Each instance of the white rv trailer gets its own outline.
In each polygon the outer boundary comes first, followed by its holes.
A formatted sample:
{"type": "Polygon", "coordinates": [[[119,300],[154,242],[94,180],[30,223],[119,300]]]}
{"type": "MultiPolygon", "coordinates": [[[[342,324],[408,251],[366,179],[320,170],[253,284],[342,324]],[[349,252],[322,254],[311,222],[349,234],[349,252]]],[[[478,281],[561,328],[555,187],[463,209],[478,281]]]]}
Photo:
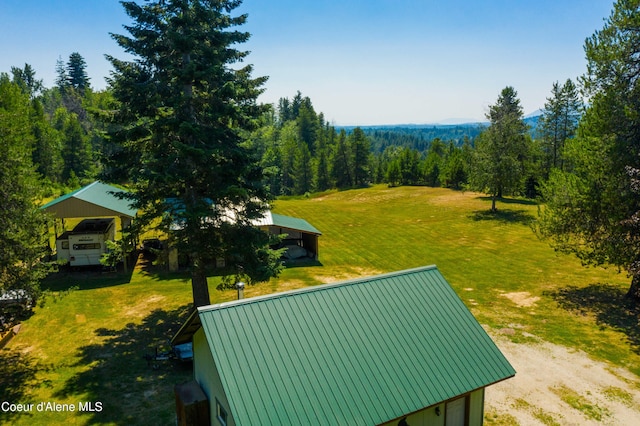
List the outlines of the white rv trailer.
{"type": "Polygon", "coordinates": [[[102,254],[108,251],[106,240],[114,241],[115,237],[115,218],[98,218],[96,219],[87,219],[83,220],[71,231],[65,232],[57,238],[56,242],[57,260],[66,260],[72,266],[79,266],[100,265],[100,261],[102,254]]]}

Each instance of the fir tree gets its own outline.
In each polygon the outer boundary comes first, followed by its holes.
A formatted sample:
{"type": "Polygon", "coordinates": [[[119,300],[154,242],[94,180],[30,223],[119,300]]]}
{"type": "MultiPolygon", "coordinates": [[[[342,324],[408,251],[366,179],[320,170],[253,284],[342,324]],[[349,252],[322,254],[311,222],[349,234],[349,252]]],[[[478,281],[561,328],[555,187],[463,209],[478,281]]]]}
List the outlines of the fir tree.
{"type": "Polygon", "coordinates": [[[122,104],[116,118],[122,125],[122,130],[114,136],[121,141],[124,153],[131,167],[120,168],[121,172],[130,170],[129,176],[119,176],[132,182],[135,206],[144,212],[139,224],[151,223],[155,218],[162,217],[161,228],[170,234],[179,251],[189,256],[195,306],[208,304],[207,266],[216,258],[226,258],[235,271],[254,282],[266,280],[279,272],[278,253],[269,251],[267,235],[251,225],[251,221],[259,218],[264,214],[269,196],[263,181],[264,175],[255,155],[243,142],[243,133],[257,124],[264,111],[255,101],[266,78],[251,78],[252,66],[237,67],[249,52],[237,50],[236,46],[247,41],[250,35],[237,29],[246,22],[247,15],[231,16],[232,11],[242,3],[236,0],[156,0],[143,4],[127,0],[122,4],[134,23],[126,27],[131,36],[115,35],[117,43],[137,59],[130,62],[108,57],[116,70],[111,79],[115,97],[122,104]]]}

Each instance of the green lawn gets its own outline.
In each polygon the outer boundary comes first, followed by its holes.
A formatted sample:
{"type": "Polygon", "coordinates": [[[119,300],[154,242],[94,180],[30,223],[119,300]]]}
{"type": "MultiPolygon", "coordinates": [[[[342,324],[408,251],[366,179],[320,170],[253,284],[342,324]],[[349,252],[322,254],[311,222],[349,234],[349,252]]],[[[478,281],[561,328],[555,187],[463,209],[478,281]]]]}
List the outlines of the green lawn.
{"type": "MultiPolygon", "coordinates": [[[[596,359],[610,361],[613,366],[625,367],[640,377],[640,334],[637,309],[622,299],[628,285],[627,277],[612,270],[585,268],[573,257],[556,255],[548,245],[535,237],[528,224],[536,217],[537,205],[523,201],[498,202],[499,213],[489,215],[490,200],[473,193],[418,187],[389,188],[378,186],[370,189],[328,193],[310,198],[277,200],[273,212],[304,218],[321,231],[319,262],[288,268],[279,279],[246,289],[245,297],[333,281],[432,264],[436,264],[480,322],[496,329],[514,329],[514,341],[534,341],[539,338],[583,350],[596,359]]],[[[101,402],[101,412],[34,412],[30,414],[0,413],[0,423],[21,425],[65,423],[70,424],[172,424],[174,412],[173,385],[190,379],[190,368],[161,361],[155,369],[142,358],[174,333],[186,314],[191,295],[188,277],[138,268],[133,274],[67,273],[52,277],[47,284],[53,291],[43,308],[38,308],[5,350],[0,351],[0,402],[28,403],[53,402],[78,406],[79,402],[101,402]]],[[[215,291],[216,278],[211,279],[212,303],[235,299],[235,291],[215,291]]]]}

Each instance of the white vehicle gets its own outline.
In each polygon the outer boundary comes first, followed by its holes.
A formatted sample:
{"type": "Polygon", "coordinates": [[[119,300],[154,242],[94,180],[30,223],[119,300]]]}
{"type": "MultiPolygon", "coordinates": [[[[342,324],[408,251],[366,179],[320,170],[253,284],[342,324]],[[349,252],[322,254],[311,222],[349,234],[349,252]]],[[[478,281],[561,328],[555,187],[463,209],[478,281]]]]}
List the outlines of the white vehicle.
{"type": "Polygon", "coordinates": [[[115,241],[115,218],[99,218],[97,219],[86,219],[82,221],[71,231],[64,232],[56,241],[57,260],[66,260],[72,266],[79,266],[100,265],[100,261],[102,254],[108,251],[106,241],[115,241]]]}

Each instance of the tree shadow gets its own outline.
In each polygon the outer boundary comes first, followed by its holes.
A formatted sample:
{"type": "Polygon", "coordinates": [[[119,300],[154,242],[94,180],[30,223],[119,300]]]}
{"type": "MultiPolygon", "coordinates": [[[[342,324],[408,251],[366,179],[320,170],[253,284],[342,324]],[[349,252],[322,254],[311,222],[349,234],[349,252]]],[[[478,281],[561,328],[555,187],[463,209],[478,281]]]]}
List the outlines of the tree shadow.
{"type": "MultiPolygon", "coordinates": [[[[37,362],[35,358],[28,354],[16,350],[6,349],[0,350],[0,402],[7,402],[16,404],[20,403],[24,404],[31,400],[30,395],[31,390],[40,386],[50,386],[49,382],[38,380],[37,374],[41,371],[45,371],[49,368],[37,362]]],[[[31,412],[16,412],[8,411],[2,413],[2,418],[9,423],[17,417],[32,416],[31,412]]]]}
{"type": "Polygon", "coordinates": [[[193,307],[189,304],[173,310],[154,310],[139,323],[129,323],[123,329],[117,330],[102,328],[95,330],[95,335],[100,342],[79,348],[79,359],[76,365],[83,367],[82,371],[69,379],[61,390],[55,393],[53,397],[78,398],[78,402],[101,402],[101,411],[86,412],[86,424],[173,424],[175,420],[175,400],[173,386],[188,381],[192,378],[192,363],[169,359],[149,361],[144,357],[155,356],[158,347],[161,352],[170,350],[169,340],[177,331],[189,315],[193,307]]]}
{"type": "Polygon", "coordinates": [[[474,211],[469,217],[475,221],[496,221],[504,223],[520,223],[525,225],[529,225],[536,219],[529,211],[523,210],[499,209],[497,211],[483,210],[474,211]]]}
{"type": "Polygon", "coordinates": [[[288,269],[298,268],[305,267],[320,267],[324,265],[317,259],[307,258],[294,259],[284,260],[284,266],[288,269]]]}
{"type": "Polygon", "coordinates": [[[606,326],[625,333],[633,351],[640,354],[640,329],[637,324],[640,319],[640,305],[625,297],[626,292],[611,284],[596,283],[585,287],[570,286],[548,293],[562,308],[583,315],[591,314],[595,316],[598,325],[606,326]]]}
{"type": "Polygon", "coordinates": [[[116,286],[130,283],[135,265],[129,265],[126,272],[121,264],[115,271],[107,271],[101,266],[90,266],[78,268],[61,267],[55,272],[50,273],[42,282],[42,287],[44,290],[59,291],[63,291],[76,286],[79,290],[95,289],[116,286]]]}
{"type": "MultiPolygon", "coordinates": [[[[497,202],[504,204],[508,204],[527,205],[531,206],[540,204],[535,200],[531,199],[517,198],[497,198],[497,202]]],[[[492,196],[480,196],[476,199],[479,199],[488,202],[492,201],[492,196]]]]}

